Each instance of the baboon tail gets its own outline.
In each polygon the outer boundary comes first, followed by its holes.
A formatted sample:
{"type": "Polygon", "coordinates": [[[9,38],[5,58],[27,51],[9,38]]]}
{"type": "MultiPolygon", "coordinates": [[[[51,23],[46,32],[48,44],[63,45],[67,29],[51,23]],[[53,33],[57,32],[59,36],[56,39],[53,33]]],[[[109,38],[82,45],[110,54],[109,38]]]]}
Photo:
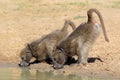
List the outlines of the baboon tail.
{"type": "Polygon", "coordinates": [[[96,9],[89,9],[87,13],[88,18],[88,22],[86,23],[90,23],[93,22],[93,18],[92,13],[95,12],[98,16],[100,20],[102,27],[103,33],[106,41],[109,42],[109,39],[108,39],[105,27],[103,19],[101,13],[96,9]]]}
{"type": "Polygon", "coordinates": [[[70,20],[65,20],[64,26],[63,27],[61,31],[63,31],[61,32],[67,31],[68,27],[68,25],[70,25],[73,31],[74,30],[75,30],[76,27],[74,23],[70,20]]]}

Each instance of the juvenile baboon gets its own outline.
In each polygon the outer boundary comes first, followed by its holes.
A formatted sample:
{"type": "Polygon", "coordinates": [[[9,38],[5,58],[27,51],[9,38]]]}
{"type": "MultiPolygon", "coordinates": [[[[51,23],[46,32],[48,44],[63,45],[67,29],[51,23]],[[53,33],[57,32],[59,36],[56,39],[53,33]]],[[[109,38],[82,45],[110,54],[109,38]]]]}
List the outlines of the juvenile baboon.
{"type": "Polygon", "coordinates": [[[22,67],[23,66],[29,66],[31,58],[33,57],[37,59],[36,60],[40,61],[40,62],[45,60],[49,58],[53,61],[54,64],[56,64],[54,61],[52,57],[53,50],[56,44],[64,37],[68,35],[68,31],[67,30],[69,25],[71,26],[73,30],[76,28],[73,22],[69,20],[66,20],[62,29],[61,30],[57,30],[43,37],[42,38],[35,41],[34,41],[26,46],[21,52],[20,54],[21,60],[20,64],[18,65],[22,67]]]}
{"type": "MultiPolygon", "coordinates": [[[[68,56],[71,57],[75,55],[79,56],[78,57],[78,63],[81,63],[85,65],[87,62],[87,57],[89,50],[92,46],[95,41],[99,35],[101,30],[101,28],[98,23],[93,20],[93,18],[92,13],[95,12],[98,16],[100,20],[102,27],[102,28],[104,35],[106,41],[109,42],[109,40],[107,36],[106,31],[104,24],[103,19],[100,12],[96,9],[89,9],[87,13],[88,19],[89,20],[85,23],[80,24],[70,35],[63,39],[57,44],[53,54],[55,54],[53,57],[54,57],[55,61],[57,57],[58,58],[61,58],[62,55],[62,59],[60,64],[59,65],[58,67],[57,65],[59,64],[55,65],[54,63],[54,66],[56,69],[61,68],[64,64],[66,61],[65,57],[66,59],[68,56]],[[55,55],[57,54],[58,54],[60,55],[55,55]],[[63,57],[64,55],[64,59],[63,57]],[[61,65],[61,67],[59,66],[61,65]]],[[[56,62],[58,63],[57,60],[56,62]]]]}

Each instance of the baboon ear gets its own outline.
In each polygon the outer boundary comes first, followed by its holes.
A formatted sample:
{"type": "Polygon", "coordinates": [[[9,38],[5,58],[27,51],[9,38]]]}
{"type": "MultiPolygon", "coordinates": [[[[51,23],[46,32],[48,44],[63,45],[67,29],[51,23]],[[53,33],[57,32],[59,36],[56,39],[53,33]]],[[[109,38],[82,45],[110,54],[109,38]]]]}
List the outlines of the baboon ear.
{"type": "Polygon", "coordinates": [[[28,42],[27,45],[27,46],[30,50],[31,52],[32,48],[28,42]]]}

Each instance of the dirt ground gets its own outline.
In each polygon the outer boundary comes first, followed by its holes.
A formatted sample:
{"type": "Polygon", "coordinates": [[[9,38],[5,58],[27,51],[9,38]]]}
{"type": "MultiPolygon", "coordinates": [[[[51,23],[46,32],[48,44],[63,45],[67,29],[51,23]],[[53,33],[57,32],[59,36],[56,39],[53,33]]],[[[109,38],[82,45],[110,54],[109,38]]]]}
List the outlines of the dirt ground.
{"type": "MultiPolygon", "coordinates": [[[[94,62],[90,63],[89,62],[87,66],[83,66],[75,64],[69,66],[65,65],[63,69],[58,70],[54,70],[51,66],[45,63],[35,64],[30,66],[31,68],[34,67],[41,69],[45,71],[52,71],[56,74],[61,73],[66,75],[69,74],[84,75],[103,76],[107,76],[111,77],[120,78],[120,28],[120,24],[119,26],[120,18],[120,1],[118,0],[52,0],[54,1],[48,0],[0,0],[0,61],[3,62],[15,63],[19,63],[20,60],[19,55],[20,51],[24,48],[26,44],[41,37],[42,36],[47,34],[53,31],[53,30],[60,29],[63,25],[65,19],[69,19],[73,21],[77,26],[82,22],[85,22],[87,18],[86,15],[87,10],[91,8],[95,8],[99,10],[101,12],[104,19],[105,24],[108,36],[110,40],[110,42],[109,43],[105,42],[103,35],[103,33],[101,33],[101,35],[97,40],[93,46],[89,53],[89,58],[99,58],[104,62],[100,62],[102,61],[96,59],[94,62]]],[[[96,15],[95,18],[97,19],[96,15]]]]}

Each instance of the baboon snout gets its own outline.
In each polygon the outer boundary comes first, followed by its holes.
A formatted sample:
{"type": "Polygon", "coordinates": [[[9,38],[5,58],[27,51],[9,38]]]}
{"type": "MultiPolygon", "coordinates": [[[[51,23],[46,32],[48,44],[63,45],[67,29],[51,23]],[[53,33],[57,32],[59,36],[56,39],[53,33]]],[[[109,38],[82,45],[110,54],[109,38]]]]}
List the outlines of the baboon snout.
{"type": "Polygon", "coordinates": [[[54,65],[53,66],[54,69],[59,69],[63,68],[63,66],[59,64],[56,64],[54,65]]]}
{"type": "Polygon", "coordinates": [[[20,62],[20,64],[17,64],[21,67],[26,67],[30,65],[29,63],[25,62],[21,61],[23,62],[20,62]]]}

